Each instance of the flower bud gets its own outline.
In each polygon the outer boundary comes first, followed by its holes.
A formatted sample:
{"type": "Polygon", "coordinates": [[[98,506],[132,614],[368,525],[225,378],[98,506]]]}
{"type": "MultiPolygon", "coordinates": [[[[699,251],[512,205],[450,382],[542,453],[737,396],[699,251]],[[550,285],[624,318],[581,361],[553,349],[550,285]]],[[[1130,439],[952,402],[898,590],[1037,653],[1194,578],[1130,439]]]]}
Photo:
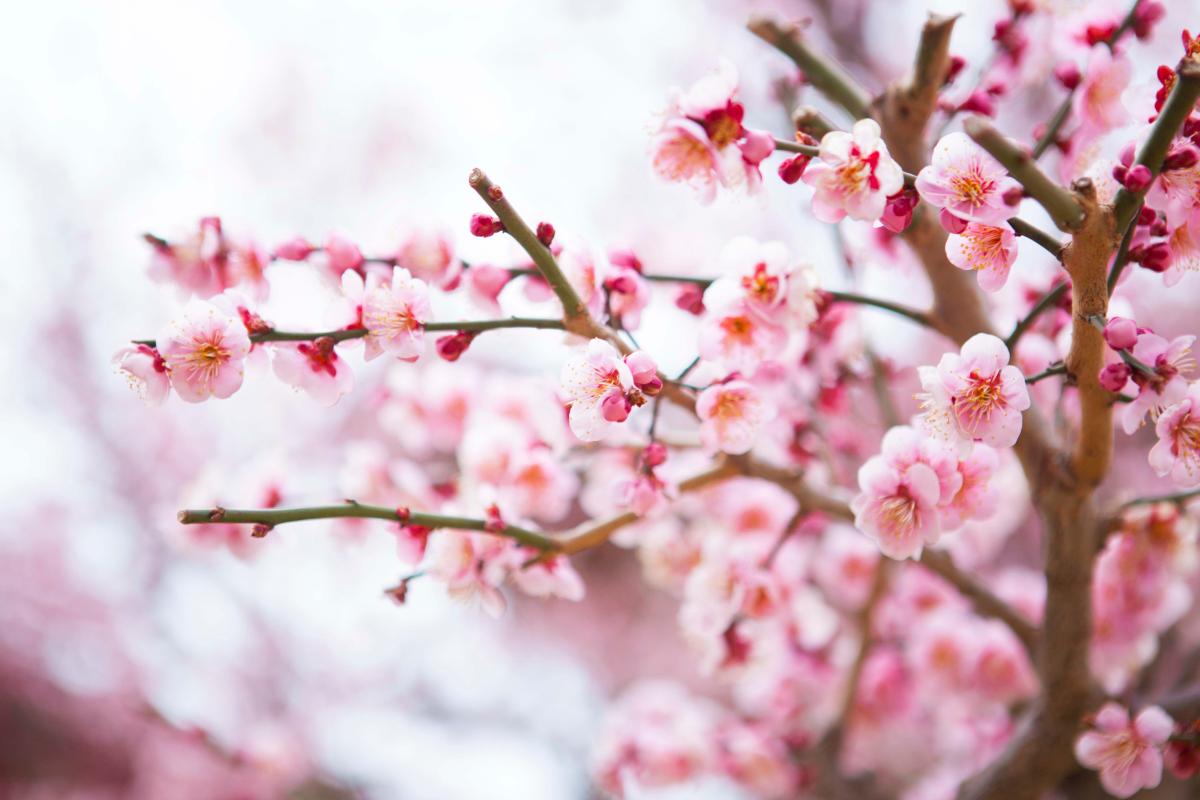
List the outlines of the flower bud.
{"type": "Polygon", "coordinates": [[[1136,164],[1127,171],[1123,184],[1130,192],[1140,193],[1147,189],[1153,181],[1154,177],[1149,168],[1143,164],[1136,164]]]}
{"type": "Polygon", "coordinates": [[[1132,373],[1132,368],[1123,361],[1107,365],[1099,372],[1099,383],[1105,390],[1116,393],[1122,390],[1128,381],[1132,373]]]}
{"type": "Polygon", "coordinates": [[[1164,272],[1170,267],[1171,255],[1169,245],[1165,242],[1157,242],[1147,246],[1139,246],[1129,249],[1129,260],[1140,265],[1145,268],[1158,273],[1164,272]]]}
{"type": "Polygon", "coordinates": [[[1076,89],[1082,81],[1082,75],[1078,66],[1074,62],[1066,61],[1056,65],[1054,72],[1055,77],[1063,87],[1070,91],[1076,89]]]}
{"type": "Polygon", "coordinates": [[[698,316],[704,313],[705,307],[703,300],[703,289],[698,285],[690,283],[680,285],[674,301],[677,307],[694,315],[698,316]]]}
{"type": "Polygon", "coordinates": [[[1005,191],[1002,195],[1002,199],[1005,204],[1009,206],[1017,206],[1025,196],[1023,187],[1019,186],[1015,186],[1005,191]]]}
{"type": "Polygon", "coordinates": [[[1200,158],[1200,150],[1189,144],[1186,144],[1172,149],[1164,162],[1163,171],[1187,169],[1196,165],[1200,158]]]}
{"type": "Polygon", "coordinates": [[[639,385],[657,376],[657,366],[652,356],[641,350],[637,350],[625,357],[624,362],[629,369],[635,383],[639,385]]]}
{"type": "Polygon", "coordinates": [[[953,54],[950,58],[946,73],[945,80],[943,85],[948,85],[952,83],[964,69],[967,63],[965,58],[953,54]]]}
{"type": "Polygon", "coordinates": [[[808,165],[811,161],[811,157],[804,154],[798,154],[788,158],[781,162],[778,168],[778,176],[787,184],[795,184],[801,179],[808,165]]]}
{"type": "Polygon", "coordinates": [[[297,237],[283,243],[276,247],[272,253],[272,258],[293,261],[304,261],[315,251],[315,247],[302,237],[297,237]]]}
{"type": "Polygon", "coordinates": [[[1139,40],[1145,40],[1151,35],[1154,25],[1167,14],[1165,7],[1159,0],[1141,0],[1137,5],[1133,13],[1133,21],[1132,28],[1135,35],[1139,40]]]}
{"type": "Polygon", "coordinates": [[[329,237],[325,245],[325,250],[330,266],[336,274],[340,274],[348,270],[358,270],[363,264],[365,260],[357,245],[344,237],[335,234],[329,237]]]}
{"type": "Polygon", "coordinates": [[[627,249],[612,250],[609,254],[609,260],[612,265],[620,267],[625,267],[633,270],[640,274],[644,273],[644,268],[642,263],[635,253],[631,250],[627,249]]]}
{"type": "Polygon", "coordinates": [[[470,231],[472,235],[483,238],[486,238],[504,230],[504,227],[500,220],[489,215],[481,214],[473,214],[470,220],[470,231]]]}
{"type": "Polygon", "coordinates": [[[467,350],[477,333],[470,331],[458,331],[440,338],[436,341],[436,349],[439,356],[449,362],[457,361],[462,354],[467,350]]]}
{"type": "Polygon", "coordinates": [[[601,403],[601,414],[606,421],[617,423],[624,422],[629,416],[633,406],[624,395],[615,391],[608,394],[601,403]]]}
{"type": "Polygon", "coordinates": [[[1115,350],[1129,350],[1137,343],[1138,333],[1136,322],[1128,318],[1116,316],[1109,319],[1103,331],[1103,335],[1109,347],[1115,350]]]}
{"type": "Polygon", "coordinates": [[[980,90],[976,90],[964,101],[958,106],[958,111],[978,113],[984,116],[991,117],[995,114],[995,104],[992,98],[986,91],[980,90]]]}
{"type": "Polygon", "coordinates": [[[552,224],[545,222],[540,222],[537,227],[536,234],[538,239],[545,247],[549,248],[554,240],[556,232],[552,224]]]}
{"type": "Polygon", "coordinates": [[[652,442],[644,448],[641,455],[641,459],[644,466],[651,469],[661,465],[666,461],[668,453],[667,449],[661,442],[652,442]]]}

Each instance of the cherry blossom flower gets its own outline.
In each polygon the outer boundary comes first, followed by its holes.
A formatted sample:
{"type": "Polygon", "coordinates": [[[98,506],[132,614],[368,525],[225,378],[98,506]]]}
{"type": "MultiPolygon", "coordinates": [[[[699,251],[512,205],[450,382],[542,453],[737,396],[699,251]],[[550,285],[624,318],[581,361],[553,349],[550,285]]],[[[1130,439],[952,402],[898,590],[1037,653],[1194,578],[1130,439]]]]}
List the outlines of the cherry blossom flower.
{"type": "Polygon", "coordinates": [[[626,420],[633,406],[644,404],[644,398],[635,385],[630,368],[611,344],[601,339],[591,339],[587,346],[576,351],[562,367],[561,384],[570,406],[568,421],[572,431],[581,441],[598,441],[615,425],[626,420]]]}
{"type": "Polygon", "coordinates": [[[1156,425],[1157,442],[1151,449],[1148,457],[1151,468],[1160,476],[1169,476],[1178,486],[1189,487],[1200,485],[1200,381],[1189,385],[1183,398],[1163,410],[1159,416],[1156,425]]]}
{"type": "Polygon", "coordinates": [[[1093,728],[1081,736],[1075,743],[1075,756],[1083,766],[1099,771],[1100,782],[1108,793],[1120,798],[1128,798],[1141,789],[1156,787],[1161,780],[1163,762],[1161,749],[1171,734],[1173,721],[1161,708],[1154,706],[1143,709],[1132,722],[1126,709],[1110,701],[1104,705],[1096,715],[1093,728]]]}
{"type": "Polygon", "coordinates": [[[945,210],[960,219],[986,226],[1004,226],[1007,219],[1013,215],[1013,208],[1005,199],[1021,187],[999,163],[964,133],[954,132],[942,137],[933,150],[930,164],[922,169],[917,177],[915,185],[922,198],[934,206],[945,210]]]}
{"type": "Polygon", "coordinates": [[[713,283],[705,294],[705,304],[717,308],[728,308],[740,302],[766,322],[775,325],[791,325],[805,327],[817,318],[818,283],[815,273],[808,265],[794,263],[785,245],[780,242],[759,242],[749,237],[742,236],[731,240],[722,252],[721,260],[724,276],[713,283]]]}
{"type": "Polygon", "coordinates": [[[732,288],[728,283],[720,285],[715,283],[706,291],[704,303],[708,308],[699,332],[698,350],[702,359],[730,370],[752,372],[763,362],[779,357],[788,337],[786,329],[777,323],[765,319],[751,308],[749,304],[735,297],[720,297],[732,288]]]}
{"type": "Polygon", "coordinates": [[[395,255],[396,264],[408,270],[414,277],[422,280],[431,285],[447,291],[456,288],[461,279],[463,268],[462,263],[455,255],[451,239],[440,233],[419,231],[410,235],[401,245],[395,255]]]}
{"type": "Polygon", "coordinates": [[[1131,75],[1131,65],[1124,55],[1112,52],[1106,45],[1098,45],[1092,48],[1082,82],[1074,94],[1072,100],[1073,111],[1080,124],[1080,138],[1086,141],[1108,132],[1129,122],[1129,113],[1120,98],[1129,84],[1131,75]]]}
{"type": "Polygon", "coordinates": [[[696,410],[701,420],[700,435],[703,446],[711,452],[721,451],[732,454],[742,454],[751,450],[762,425],[774,416],[774,410],[754,385],[746,380],[733,380],[708,387],[697,397],[696,410]]]}
{"type": "Polygon", "coordinates": [[[369,333],[365,340],[365,358],[370,361],[385,352],[393,353],[403,361],[416,361],[423,351],[424,341],[424,323],[428,322],[432,313],[427,287],[424,281],[413,278],[405,268],[395,267],[390,282],[379,285],[367,292],[363,302],[362,320],[369,333]]]}
{"type": "Polygon", "coordinates": [[[305,392],[322,405],[331,406],[352,389],[354,384],[354,376],[348,364],[336,353],[336,343],[331,337],[321,337],[311,342],[277,343],[271,348],[273,369],[279,379],[305,392]]]}
{"type": "Polygon", "coordinates": [[[834,223],[848,216],[855,220],[876,221],[883,215],[888,198],[901,190],[904,182],[903,171],[890,156],[886,145],[881,139],[879,125],[873,120],[865,119],[855,122],[851,133],[835,131],[826,134],[821,140],[819,157],[809,165],[801,179],[814,188],[813,213],[821,221],[834,223]]]}
{"type": "Polygon", "coordinates": [[[1195,362],[1191,355],[1191,349],[1196,337],[1189,335],[1177,337],[1170,341],[1156,334],[1148,332],[1140,334],[1131,352],[1134,358],[1153,369],[1154,375],[1148,375],[1141,370],[1134,370],[1130,375],[1140,389],[1134,401],[1125,405],[1121,413],[1122,427],[1127,434],[1132,434],[1139,428],[1148,411],[1153,419],[1162,409],[1181,400],[1188,389],[1187,374],[1191,372],[1195,362]]]}
{"type": "Polygon", "coordinates": [[[656,173],[667,180],[687,183],[695,187],[702,202],[710,202],[715,195],[717,185],[733,188],[745,187],[751,193],[761,188],[762,179],[759,164],[774,151],[774,139],[768,133],[743,128],[744,107],[737,101],[737,74],[732,65],[723,61],[717,71],[694,84],[688,91],[677,96],[664,114],[663,121],[651,142],[652,162],[656,173]]]}
{"type": "Polygon", "coordinates": [[[529,564],[540,552],[530,548],[515,546],[510,549],[512,554],[509,576],[512,583],[525,594],[534,597],[557,597],[574,602],[581,601],[585,595],[585,586],[580,576],[565,556],[557,555],[529,564]]]}
{"type": "Polygon", "coordinates": [[[938,504],[942,494],[942,486],[937,470],[922,458],[920,437],[913,435],[911,429],[893,429],[885,439],[883,452],[865,462],[858,472],[859,493],[851,503],[857,528],[876,542],[883,555],[899,560],[919,557],[924,545],[936,543],[941,533],[938,504]]]}
{"type": "Polygon", "coordinates": [[[442,529],[429,537],[422,568],[429,575],[445,583],[451,597],[465,601],[478,600],[486,613],[495,618],[500,617],[508,605],[499,587],[504,572],[493,561],[503,550],[505,543],[491,536],[464,531],[442,529]]]}
{"type": "Polygon", "coordinates": [[[943,437],[968,443],[979,440],[993,447],[1011,447],[1020,435],[1022,423],[1022,412],[1029,408],[1030,400],[1024,378],[1017,366],[1008,365],[1009,351],[1001,340],[991,334],[977,334],[966,341],[959,354],[946,353],[936,367],[923,366],[918,369],[923,390],[924,423],[932,431],[943,437]]]}
{"type": "Polygon", "coordinates": [[[986,291],[998,292],[1005,284],[1018,252],[1015,233],[1006,222],[996,226],[974,222],[969,222],[960,233],[952,233],[947,237],[946,252],[949,261],[959,269],[976,271],[979,286],[986,291]]]}
{"type": "Polygon", "coordinates": [[[160,405],[166,398],[170,390],[170,382],[165,361],[155,348],[145,344],[140,344],[120,349],[113,357],[113,363],[119,373],[126,378],[130,386],[140,399],[150,405],[160,405]]]}
{"type": "Polygon", "coordinates": [[[240,319],[226,314],[211,303],[193,298],[183,310],[181,317],[172,322],[158,339],[159,350],[168,372],[172,386],[182,399],[188,402],[199,402],[212,397],[226,399],[241,387],[244,374],[244,363],[251,346],[246,328],[240,319]]]}

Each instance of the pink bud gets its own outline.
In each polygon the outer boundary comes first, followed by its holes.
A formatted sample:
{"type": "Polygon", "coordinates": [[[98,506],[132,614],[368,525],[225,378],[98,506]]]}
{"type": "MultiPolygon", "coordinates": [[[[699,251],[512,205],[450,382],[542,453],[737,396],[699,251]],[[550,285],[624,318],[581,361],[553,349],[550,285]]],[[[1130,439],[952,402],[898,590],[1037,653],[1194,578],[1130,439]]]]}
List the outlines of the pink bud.
{"type": "Polygon", "coordinates": [[[1128,381],[1132,373],[1132,368],[1124,362],[1116,362],[1106,366],[1099,372],[1099,381],[1103,389],[1114,393],[1122,390],[1128,381]]]}
{"type": "Polygon", "coordinates": [[[467,350],[477,333],[469,331],[458,331],[440,338],[436,341],[436,349],[439,356],[445,360],[451,362],[457,361],[460,356],[467,350]]]}
{"type": "Polygon", "coordinates": [[[646,396],[653,397],[659,394],[662,390],[664,385],[662,380],[655,375],[654,377],[638,384],[638,387],[646,396]]]}
{"type": "Polygon", "coordinates": [[[1024,192],[1023,188],[1019,186],[1015,186],[1005,191],[1002,195],[1002,199],[1005,204],[1009,206],[1015,206],[1019,204],[1024,196],[1024,192]]]}
{"type": "Polygon", "coordinates": [[[955,80],[965,67],[967,63],[965,58],[955,55],[951,55],[948,65],[944,85],[948,85],[955,80]]]}
{"type": "Polygon", "coordinates": [[[485,519],[484,530],[487,532],[497,534],[501,532],[506,528],[506,524],[497,505],[493,503],[485,509],[485,519]]]}
{"type": "Polygon", "coordinates": [[[961,234],[968,227],[968,222],[956,216],[947,209],[943,208],[940,212],[939,217],[939,221],[944,229],[951,234],[961,234]]]}
{"type": "Polygon", "coordinates": [[[977,90],[958,106],[959,112],[973,112],[990,117],[995,115],[995,105],[993,100],[987,92],[981,90],[977,90]]]}
{"type": "Polygon", "coordinates": [[[782,161],[778,168],[778,176],[787,184],[795,184],[801,179],[808,165],[811,161],[811,157],[803,154],[798,154],[782,161]]]}
{"type": "Polygon", "coordinates": [[[1123,182],[1124,185],[1129,191],[1139,193],[1148,188],[1153,181],[1153,175],[1148,167],[1143,164],[1137,164],[1130,168],[1127,173],[1123,182]]]}
{"type": "Polygon", "coordinates": [[[1156,0],[1142,0],[1137,6],[1134,12],[1133,30],[1138,40],[1145,40],[1151,35],[1154,25],[1167,14],[1164,5],[1156,0]]]}
{"type": "Polygon", "coordinates": [[[1054,71],[1054,75],[1063,87],[1069,90],[1074,90],[1081,83],[1082,77],[1081,71],[1075,63],[1070,61],[1066,61],[1057,65],[1054,71]]]}
{"type": "Polygon", "coordinates": [[[641,349],[626,356],[624,360],[632,375],[635,384],[639,385],[657,377],[657,366],[652,356],[641,349]]]}
{"type": "Polygon", "coordinates": [[[680,286],[674,301],[677,307],[694,315],[698,316],[704,313],[705,307],[703,300],[703,289],[697,284],[687,283],[680,286]]]}
{"type": "Polygon", "coordinates": [[[1157,221],[1158,216],[1156,211],[1148,206],[1143,205],[1139,212],[1137,223],[1140,226],[1148,226],[1157,221]]]}
{"type": "Polygon", "coordinates": [[[339,274],[347,270],[358,270],[365,261],[357,245],[345,238],[336,234],[330,236],[325,245],[325,251],[332,269],[339,274]]]}
{"type": "Polygon", "coordinates": [[[537,238],[545,247],[549,248],[554,240],[556,232],[554,226],[547,222],[540,222],[537,227],[536,232],[537,238]]]}
{"type": "Polygon", "coordinates": [[[1164,161],[1163,170],[1166,171],[1186,169],[1195,166],[1200,159],[1200,150],[1188,143],[1173,149],[1164,161]]]}
{"type": "Polygon", "coordinates": [[[1130,260],[1139,263],[1142,267],[1158,273],[1164,272],[1169,268],[1172,256],[1169,245],[1165,242],[1157,242],[1146,247],[1140,248],[1136,258],[1135,258],[1131,249],[1130,260]]]}
{"type": "Polygon", "coordinates": [[[622,273],[616,275],[610,276],[604,280],[604,286],[613,292],[621,294],[632,294],[636,293],[638,286],[636,278],[626,273],[622,273]]]}
{"type": "Polygon", "coordinates": [[[1127,167],[1132,166],[1135,155],[1135,148],[1133,143],[1127,143],[1122,149],[1119,154],[1119,160],[1121,164],[1127,167]]]}
{"type": "Polygon", "coordinates": [[[272,254],[273,258],[291,261],[304,261],[317,249],[302,237],[297,237],[283,243],[276,247],[272,254]]]}
{"type": "Polygon", "coordinates": [[[914,210],[919,200],[919,195],[912,189],[906,188],[888,198],[886,206],[880,222],[885,228],[894,233],[901,233],[911,224],[914,210]]]}
{"type": "Polygon", "coordinates": [[[667,449],[661,442],[652,442],[642,450],[641,458],[642,462],[647,468],[654,468],[666,462],[668,453],[667,449]]]}
{"type": "Polygon", "coordinates": [[[631,250],[625,249],[614,250],[609,253],[609,262],[615,266],[629,268],[641,274],[645,271],[642,263],[635,253],[631,250]]]}
{"type": "Polygon", "coordinates": [[[629,416],[632,406],[628,399],[621,393],[613,391],[606,396],[601,403],[601,413],[603,418],[610,422],[619,423],[625,421],[629,416]]]}
{"type": "Polygon", "coordinates": [[[503,224],[497,218],[483,214],[473,214],[470,220],[470,231],[472,235],[483,238],[489,237],[504,230],[503,224]]]}
{"type": "Polygon", "coordinates": [[[757,165],[771,155],[775,148],[774,137],[769,132],[756,130],[744,129],[744,137],[739,146],[744,160],[750,164],[757,165]]]}
{"type": "Polygon", "coordinates": [[[1103,335],[1109,347],[1115,350],[1129,350],[1136,344],[1138,336],[1136,323],[1132,320],[1127,318],[1117,316],[1109,319],[1103,331],[1103,335]]]}
{"type": "Polygon", "coordinates": [[[1123,185],[1125,184],[1129,171],[1128,167],[1122,164],[1115,164],[1111,173],[1114,180],[1123,185]]]}

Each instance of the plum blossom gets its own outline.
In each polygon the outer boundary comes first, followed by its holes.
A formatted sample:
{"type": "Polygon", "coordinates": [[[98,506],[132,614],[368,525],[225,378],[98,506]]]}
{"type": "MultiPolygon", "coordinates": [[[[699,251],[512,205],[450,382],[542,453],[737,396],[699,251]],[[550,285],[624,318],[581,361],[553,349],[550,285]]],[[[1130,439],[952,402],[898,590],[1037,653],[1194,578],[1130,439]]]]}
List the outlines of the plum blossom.
{"type": "Polygon", "coordinates": [[[1181,400],[1188,389],[1187,375],[1195,364],[1190,352],[1196,337],[1189,335],[1181,336],[1169,341],[1156,334],[1147,332],[1140,334],[1131,351],[1132,356],[1143,364],[1152,368],[1154,374],[1147,374],[1140,369],[1132,371],[1131,376],[1138,387],[1138,396],[1121,411],[1122,427],[1127,434],[1132,434],[1140,427],[1148,411],[1153,419],[1162,409],[1181,400]]]}
{"type": "Polygon", "coordinates": [[[368,290],[362,304],[362,323],[369,333],[365,340],[365,358],[370,361],[385,352],[392,352],[403,361],[415,361],[423,351],[424,339],[424,323],[429,321],[432,311],[426,283],[422,280],[413,278],[407,269],[395,266],[390,283],[383,283],[368,290]]]}
{"type": "Polygon", "coordinates": [[[1004,167],[964,133],[954,132],[942,137],[933,150],[930,164],[922,169],[918,175],[915,184],[917,190],[925,201],[952,214],[959,219],[985,226],[1003,226],[1013,214],[1013,208],[1007,201],[1021,186],[1008,175],[1004,167]]]}
{"type": "Polygon", "coordinates": [[[503,576],[503,569],[495,560],[505,549],[505,542],[493,536],[465,531],[442,529],[429,536],[422,567],[425,573],[445,583],[451,597],[465,601],[478,600],[486,613],[495,618],[502,615],[508,604],[499,588],[503,576]]]}
{"type": "Polygon", "coordinates": [[[137,345],[120,349],[113,357],[113,363],[118,373],[124,376],[135,393],[149,405],[160,405],[166,398],[170,390],[170,381],[165,361],[154,347],[144,344],[137,345]]]}
{"type": "Polygon", "coordinates": [[[448,237],[439,233],[424,231],[419,231],[412,234],[404,241],[396,252],[395,263],[406,269],[416,278],[444,290],[452,290],[458,286],[463,270],[462,262],[455,256],[453,245],[448,237]]]}
{"type": "Polygon", "coordinates": [[[1156,423],[1156,434],[1159,440],[1151,449],[1148,457],[1150,465],[1159,476],[1169,476],[1178,486],[1189,487],[1200,485],[1200,381],[1189,385],[1184,396],[1177,402],[1163,410],[1156,423]]]}
{"type": "Polygon", "coordinates": [[[751,450],[762,425],[774,417],[774,409],[753,384],[747,381],[738,379],[712,385],[699,394],[696,404],[696,411],[701,420],[700,435],[703,446],[711,452],[721,451],[732,454],[742,454],[751,450]]]}
{"type": "Polygon", "coordinates": [[[919,557],[924,545],[936,543],[941,533],[938,504],[943,494],[943,482],[947,487],[946,495],[956,493],[962,481],[950,460],[935,451],[931,453],[923,448],[923,440],[909,427],[892,428],[884,439],[882,453],[866,461],[858,472],[859,493],[851,503],[856,527],[874,541],[884,555],[899,560],[919,557]]]}
{"type": "Polygon", "coordinates": [[[655,172],[666,180],[688,183],[696,189],[702,202],[712,202],[718,185],[728,188],[744,187],[751,193],[761,188],[762,179],[759,164],[774,151],[774,139],[770,134],[745,128],[742,124],[745,108],[737,101],[738,85],[736,72],[731,63],[722,61],[717,71],[694,84],[687,92],[679,94],[665,111],[663,120],[651,143],[652,161],[655,172]]]}
{"type": "Polygon", "coordinates": [[[1129,119],[1129,113],[1120,99],[1130,82],[1131,68],[1129,60],[1122,54],[1113,52],[1106,45],[1099,45],[1092,48],[1082,82],[1073,96],[1072,103],[1074,113],[1080,124],[1080,138],[1085,141],[1093,139],[1127,123],[1129,119]]]}
{"type": "Polygon", "coordinates": [[[282,381],[304,391],[320,404],[330,407],[352,389],[354,384],[353,373],[347,363],[336,353],[336,341],[330,337],[320,337],[311,342],[279,343],[272,347],[272,365],[275,373],[282,381]]]}
{"type": "Polygon", "coordinates": [[[1161,780],[1163,762],[1161,749],[1171,734],[1174,721],[1160,708],[1154,705],[1144,709],[1131,721],[1127,710],[1116,703],[1110,702],[1104,705],[1095,716],[1092,729],[1080,736],[1075,745],[1075,756],[1082,766],[1099,771],[1100,782],[1108,793],[1119,798],[1128,798],[1140,790],[1157,786],[1161,780]]]}
{"type": "Polygon", "coordinates": [[[698,337],[698,350],[701,358],[730,370],[737,370],[752,373],[763,362],[778,358],[788,338],[787,330],[775,321],[767,320],[753,310],[749,303],[736,297],[721,297],[733,288],[728,283],[720,285],[715,283],[706,291],[704,302],[708,309],[702,322],[698,337]]]}
{"type": "Polygon", "coordinates": [[[199,402],[211,397],[226,399],[241,387],[244,375],[244,364],[251,347],[249,336],[242,321],[221,311],[215,304],[193,298],[185,307],[180,318],[172,322],[158,339],[159,349],[173,388],[186,402],[199,402]]]}
{"type": "Polygon", "coordinates": [[[1007,281],[1010,270],[1016,259],[1018,252],[1015,233],[1009,225],[1003,222],[996,226],[974,222],[970,222],[958,233],[952,233],[947,237],[946,248],[947,259],[959,269],[976,271],[979,286],[986,291],[993,292],[999,291],[1007,281]]]}
{"type": "Polygon", "coordinates": [[[625,421],[634,407],[645,403],[646,395],[654,393],[662,387],[651,358],[640,350],[623,359],[611,344],[601,339],[592,339],[585,348],[576,351],[562,367],[561,385],[570,405],[568,420],[572,432],[582,441],[598,441],[615,425],[625,421]]]}
{"type": "Polygon", "coordinates": [[[741,236],[731,240],[722,252],[721,260],[724,276],[713,283],[705,294],[705,304],[718,308],[728,308],[740,301],[763,320],[774,325],[791,325],[804,328],[816,319],[819,287],[815,272],[808,265],[794,263],[786,246],[780,242],[759,242],[749,237],[741,236]]]}
{"type": "Polygon", "coordinates": [[[1002,341],[993,335],[980,333],[965,342],[959,354],[946,353],[936,367],[923,366],[918,369],[923,390],[924,423],[933,432],[946,438],[966,443],[980,441],[993,447],[1011,447],[1020,435],[1023,411],[1029,408],[1030,400],[1024,377],[1016,366],[1008,365],[1009,351],[1002,341]]]}
{"type": "Polygon", "coordinates": [[[803,176],[803,181],[814,188],[813,213],[821,221],[835,223],[847,216],[857,220],[876,221],[882,217],[889,197],[899,192],[904,184],[903,171],[890,156],[886,145],[881,138],[880,127],[873,119],[856,121],[850,133],[833,130],[821,139],[819,157],[809,165],[803,176]]]}

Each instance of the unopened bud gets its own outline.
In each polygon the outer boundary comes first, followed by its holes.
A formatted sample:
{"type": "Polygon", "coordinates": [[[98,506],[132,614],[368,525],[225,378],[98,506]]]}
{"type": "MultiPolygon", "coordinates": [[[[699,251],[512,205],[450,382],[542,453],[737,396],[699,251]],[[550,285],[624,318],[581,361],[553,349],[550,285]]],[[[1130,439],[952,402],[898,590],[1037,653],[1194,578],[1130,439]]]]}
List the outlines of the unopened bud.
{"type": "Polygon", "coordinates": [[[1103,330],[1103,335],[1107,344],[1115,350],[1129,350],[1136,344],[1138,336],[1137,324],[1131,319],[1117,316],[1109,319],[1103,330]]]}
{"type": "Polygon", "coordinates": [[[483,238],[486,238],[504,230],[504,227],[498,218],[483,214],[475,214],[471,216],[470,225],[470,231],[472,235],[483,238]]]}
{"type": "Polygon", "coordinates": [[[436,349],[439,356],[449,362],[457,361],[462,354],[467,350],[478,332],[471,331],[458,331],[440,338],[436,341],[436,349]]]}
{"type": "Polygon", "coordinates": [[[939,221],[942,226],[948,233],[955,234],[960,234],[964,232],[968,226],[968,222],[955,215],[947,209],[943,208],[939,214],[939,221]]]}
{"type": "Polygon", "coordinates": [[[1107,365],[1099,372],[1099,384],[1107,391],[1116,393],[1122,390],[1128,381],[1132,373],[1132,368],[1123,361],[1107,365]]]}
{"type": "Polygon", "coordinates": [[[1074,62],[1066,61],[1056,65],[1054,72],[1055,77],[1062,86],[1068,90],[1073,90],[1077,88],[1082,80],[1082,74],[1078,66],[1074,62]]]}
{"type": "Polygon", "coordinates": [[[556,232],[554,226],[547,222],[541,222],[537,225],[536,234],[537,238],[545,247],[549,248],[554,240],[556,232]]]}

